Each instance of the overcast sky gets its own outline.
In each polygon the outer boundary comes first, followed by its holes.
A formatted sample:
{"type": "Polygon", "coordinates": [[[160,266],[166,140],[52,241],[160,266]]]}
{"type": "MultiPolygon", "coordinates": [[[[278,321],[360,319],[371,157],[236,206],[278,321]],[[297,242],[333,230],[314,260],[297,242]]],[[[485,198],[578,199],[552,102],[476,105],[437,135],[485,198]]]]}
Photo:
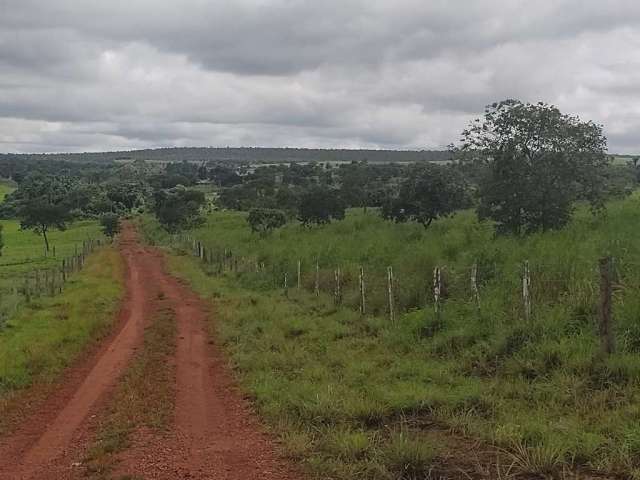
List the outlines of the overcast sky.
{"type": "Polygon", "coordinates": [[[439,149],[458,139],[461,129],[491,102],[507,98],[555,103],[564,111],[604,124],[611,152],[640,152],[640,2],[633,0],[315,0],[0,0],[0,152],[91,151],[170,146],[279,146],[369,148],[439,149]]]}

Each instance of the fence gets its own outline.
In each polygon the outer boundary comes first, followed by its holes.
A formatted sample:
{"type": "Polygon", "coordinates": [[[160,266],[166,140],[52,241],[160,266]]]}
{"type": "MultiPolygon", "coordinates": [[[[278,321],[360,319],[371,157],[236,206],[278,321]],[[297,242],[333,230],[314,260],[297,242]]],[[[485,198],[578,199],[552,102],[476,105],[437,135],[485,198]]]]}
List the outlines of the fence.
{"type": "MultiPolygon", "coordinates": [[[[311,291],[316,297],[323,293],[331,296],[335,305],[353,308],[363,315],[387,315],[390,322],[396,323],[400,313],[422,308],[431,308],[439,320],[444,313],[446,300],[453,297],[463,297],[472,303],[478,315],[482,315],[483,308],[481,290],[487,279],[498,274],[490,270],[495,267],[484,265],[482,270],[476,262],[469,269],[455,270],[437,264],[430,272],[423,272],[419,275],[423,287],[403,288],[392,266],[387,266],[384,272],[379,269],[368,269],[362,265],[348,267],[321,265],[319,261],[311,262],[300,259],[268,265],[258,257],[251,258],[237,255],[230,249],[216,249],[208,247],[202,242],[185,235],[175,235],[172,240],[175,246],[199,258],[207,268],[209,273],[218,275],[231,272],[241,275],[249,274],[273,288],[281,288],[287,296],[292,287],[291,278],[295,278],[295,289],[311,291]]],[[[603,355],[615,352],[613,316],[612,311],[614,287],[620,287],[613,257],[602,257],[598,263],[590,266],[590,277],[599,278],[598,284],[589,282],[576,286],[562,274],[562,278],[544,265],[533,266],[527,261],[522,262],[511,289],[513,301],[510,307],[528,323],[534,316],[537,291],[557,301],[563,296],[574,297],[577,302],[598,303],[598,329],[603,355]]]]}
{"type": "MultiPolygon", "coordinates": [[[[0,327],[12,315],[21,304],[30,302],[34,299],[44,296],[53,296],[62,292],[66,283],[74,273],[78,272],[83,268],[87,256],[103,244],[100,239],[88,239],[83,242],[81,247],[77,245],[73,254],[63,258],[59,264],[48,268],[32,270],[14,281],[11,288],[2,292],[3,301],[10,297],[13,301],[5,302],[0,311],[0,327]]],[[[50,253],[55,257],[55,246],[50,253]]]]}

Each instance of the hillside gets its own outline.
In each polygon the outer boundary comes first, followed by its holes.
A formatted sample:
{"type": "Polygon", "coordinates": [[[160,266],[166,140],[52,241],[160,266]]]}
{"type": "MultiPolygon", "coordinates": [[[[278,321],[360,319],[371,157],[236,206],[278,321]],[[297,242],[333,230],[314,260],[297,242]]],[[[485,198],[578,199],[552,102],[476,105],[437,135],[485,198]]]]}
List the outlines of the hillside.
{"type": "Polygon", "coordinates": [[[0,155],[0,160],[12,158],[34,160],[61,160],[92,163],[101,162],[144,160],[156,162],[178,162],[183,161],[202,162],[257,163],[299,162],[342,162],[363,161],[388,163],[395,162],[447,161],[450,154],[446,151],[431,151],[427,150],[415,151],[372,150],[322,149],[245,147],[235,148],[195,147],[177,147],[126,151],[83,153],[27,154],[8,154],[0,155]]]}

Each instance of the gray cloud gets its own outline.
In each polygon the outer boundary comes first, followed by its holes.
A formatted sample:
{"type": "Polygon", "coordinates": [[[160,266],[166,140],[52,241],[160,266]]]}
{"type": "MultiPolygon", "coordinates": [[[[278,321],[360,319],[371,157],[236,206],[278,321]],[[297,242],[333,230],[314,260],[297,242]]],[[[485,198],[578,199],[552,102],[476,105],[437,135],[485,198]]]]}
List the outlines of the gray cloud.
{"type": "Polygon", "coordinates": [[[640,3],[628,0],[544,0],[534,3],[521,0],[467,0],[462,6],[445,0],[237,0],[233,2],[194,0],[169,1],[135,0],[106,2],[94,0],[0,0],[0,151],[73,151],[181,145],[238,145],[403,148],[442,148],[456,139],[466,123],[481,112],[485,104],[508,97],[554,102],[566,111],[605,124],[612,151],[640,151],[635,132],[640,126],[640,3]]]}

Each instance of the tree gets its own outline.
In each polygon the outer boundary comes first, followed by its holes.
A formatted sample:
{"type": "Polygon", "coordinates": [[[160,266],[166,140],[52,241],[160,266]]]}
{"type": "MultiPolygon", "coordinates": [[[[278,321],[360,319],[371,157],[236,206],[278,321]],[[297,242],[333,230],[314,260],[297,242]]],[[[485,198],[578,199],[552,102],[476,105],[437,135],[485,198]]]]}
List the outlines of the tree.
{"type": "Polygon", "coordinates": [[[479,181],[479,217],[495,220],[498,231],[519,234],[562,227],[570,220],[575,201],[581,199],[588,200],[594,210],[604,208],[606,156],[606,141],[601,126],[591,122],[583,122],[577,117],[563,114],[554,106],[543,103],[531,104],[512,99],[487,106],[483,121],[478,119],[462,132],[462,145],[456,152],[464,162],[482,162],[486,167],[479,181]]]}
{"type": "Polygon", "coordinates": [[[100,223],[102,227],[102,232],[108,237],[112,239],[120,230],[120,220],[118,215],[114,213],[105,213],[100,218],[100,223]]]}
{"type": "Polygon", "coordinates": [[[154,211],[159,221],[168,231],[173,233],[186,228],[190,228],[201,224],[203,221],[200,211],[205,202],[205,197],[203,192],[186,188],[182,186],[178,186],[172,189],[157,191],[154,196],[154,211]]]}
{"type": "Polygon", "coordinates": [[[47,234],[51,229],[66,230],[66,223],[70,217],[70,213],[68,208],[64,203],[56,204],[50,203],[46,198],[42,197],[38,199],[32,200],[19,210],[19,216],[21,219],[21,229],[25,230],[29,229],[42,236],[44,240],[46,251],[50,250],[49,240],[47,234]]]}
{"type": "Polygon", "coordinates": [[[468,207],[470,203],[467,184],[462,175],[452,167],[432,164],[418,165],[409,170],[407,178],[402,183],[397,197],[389,199],[383,206],[382,211],[383,217],[397,222],[416,221],[420,223],[426,228],[437,218],[451,215],[457,210],[468,207]]]}
{"type": "Polygon", "coordinates": [[[311,188],[301,195],[298,207],[298,218],[306,227],[312,223],[319,224],[329,223],[333,219],[343,219],[345,215],[345,205],[338,195],[336,191],[323,187],[317,186],[311,188]]]}
{"type": "Polygon", "coordinates": [[[249,211],[247,219],[252,231],[258,233],[262,236],[266,235],[275,229],[279,228],[286,224],[287,219],[285,213],[281,210],[261,208],[254,208],[249,211]]]}

